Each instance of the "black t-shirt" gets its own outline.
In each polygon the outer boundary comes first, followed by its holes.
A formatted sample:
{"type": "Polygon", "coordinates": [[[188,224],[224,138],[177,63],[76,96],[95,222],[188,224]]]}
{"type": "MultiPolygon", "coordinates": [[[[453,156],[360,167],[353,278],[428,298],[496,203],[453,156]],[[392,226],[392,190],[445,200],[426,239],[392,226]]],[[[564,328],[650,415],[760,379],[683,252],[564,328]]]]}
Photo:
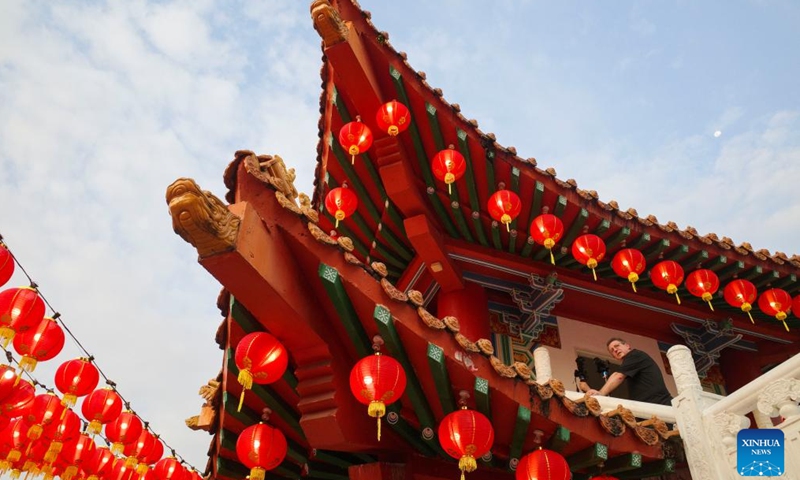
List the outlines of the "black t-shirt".
{"type": "Polygon", "coordinates": [[[651,357],[644,352],[636,349],[633,349],[623,357],[622,368],[618,371],[623,374],[629,379],[628,383],[630,392],[630,396],[632,400],[666,405],[671,405],[671,395],[665,385],[661,371],[651,357]]]}

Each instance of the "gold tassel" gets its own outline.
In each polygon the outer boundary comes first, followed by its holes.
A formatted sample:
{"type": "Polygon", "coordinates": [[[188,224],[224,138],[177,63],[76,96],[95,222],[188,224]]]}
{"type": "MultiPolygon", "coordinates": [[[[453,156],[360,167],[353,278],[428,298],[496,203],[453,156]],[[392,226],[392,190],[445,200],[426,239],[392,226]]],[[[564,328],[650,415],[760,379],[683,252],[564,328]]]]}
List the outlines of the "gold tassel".
{"type": "Polygon", "coordinates": [[[20,451],[16,449],[12,449],[9,453],[6,458],[10,463],[13,463],[17,461],[21,458],[21,451],[20,451]]]}
{"type": "Polygon", "coordinates": [[[785,321],[782,321],[785,328],[788,333],[790,330],[788,326],[785,321]]]}
{"type": "Polygon", "coordinates": [[[98,420],[92,420],[87,427],[87,432],[93,435],[98,434],[100,433],[102,426],[101,422],[98,420]]]}
{"type": "Polygon", "coordinates": [[[554,265],[555,265],[554,256],[552,249],[548,249],[550,254],[551,264],[554,265]]]}
{"type": "Polygon", "coordinates": [[[139,463],[137,467],[136,468],[136,472],[140,477],[145,475],[147,472],[149,468],[147,464],[143,463],[139,463]]]}
{"type": "Polygon", "coordinates": [[[21,371],[33,372],[39,362],[34,358],[27,355],[23,355],[19,362],[19,366],[21,371]]]}
{"type": "Polygon", "coordinates": [[[31,440],[38,440],[41,436],[43,431],[43,427],[38,424],[36,424],[31,426],[28,430],[27,434],[27,438],[31,440]]]}
{"type": "Polygon", "coordinates": [[[95,475],[91,475],[86,479],[89,480],[99,480],[99,477],[95,475]]]}
{"type": "Polygon", "coordinates": [[[265,469],[259,467],[255,467],[251,469],[250,474],[250,480],[264,480],[265,478],[265,469]]]}
{"type": "Polygon", "coordinates": [[[61,479],[62,480],[72,480],[72,479],[78,471],[77,467],[73,465],[66,468],[64,472],[60,475],[61,479]]]}
{"type": "Polygon", "coordinates": [[[19,469],[15,469],[10,472],[10,477],[12,480],[16,480],[19,479],[21,475],[21,471],[19,469]]]}
{"type": "Polygon", "coordinates": [[[116,455],[118,455],[122,453],[124,449],[124,444],[120,442],[114,442],[111,447],[111,452],[115,454],[116,455]]]}
{"type": "Polygon", "coordinates": [[[58,455],[61,451],[64,443],[55,441],[51,443],[49,448],[44,457],[44,461],[48,463],[52,463],[57,459],[58,455]]]}
{"type": "Polygon", "coordinates": [[[677,292],[675,293],[675,297],[677,301],[678,305],[682,304],[681,303],[680,297],[679,296],[677,292]]]}
{"type": "Polygon", "coordinates": [[[7,348],[9,344],[13,339],[15,335],[15,330],[8,326],[0,327],[0,339],[2,339],[4,348],[7,348]]]}
{"type": "Polygon", "coordinates": [[[477,468],[477,463],[475,458],[471,455],[465,455],[460,458],[459,463],[459,467],[462,472],[462,477],[465,472],[474,472],[477,468]]]}
{"type": "Polygon", "coordinates": [[[240,412],[243,405],[244,397],[246,391],[252,388],[253,378],[251,372],[247,368],[240,370],[238,377],[238,381],[242,386],[243,388],[240,396],[240,400],[238,406],[237,412],[240,412]]]}
{"type": "Polygon", "coordinates": [[[1,462],[0,460],[0,473],[4,473],[10,468],[11,464],[12,463],[6,460],[2,460],[1,462]]]}
{"type": "Polygon", "coordinates": [[[385,415],[386,409],[385,404],[381,401],[373,400],[368,406],[368,414],[369,416],[377,418],[377,438],[379,442],[381,438],[381,418],[385,415]]]}
{"type": "Polygon", "coordinates": [[[125,467],[129,469],[131,469],[138,465],[138,459],[134,456],[130,456],[126,458],[125,463],[125,467]]]}
{"type": "Polygon", "coordinates": [[[594,281],[597,281],[597,277],[596,272],[594,267],[592,267],[592,270],[594,281]]]}
{"type": "Polygon", "coordinates": [[[62,413],[62,420],[64,416],[66,409],[68,409],[76,405],[77,400],[77,396],[72,394],[65,394],[62,399],[62,405],[65,406],[65,410],[62,413]]]}

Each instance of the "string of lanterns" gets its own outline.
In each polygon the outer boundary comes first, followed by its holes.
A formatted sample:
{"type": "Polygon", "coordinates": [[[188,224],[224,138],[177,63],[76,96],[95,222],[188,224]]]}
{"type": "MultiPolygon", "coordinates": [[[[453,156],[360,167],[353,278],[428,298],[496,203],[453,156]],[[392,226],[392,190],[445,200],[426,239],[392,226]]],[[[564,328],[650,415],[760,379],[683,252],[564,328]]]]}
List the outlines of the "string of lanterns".
{"type": "Polygon", "coordinates": [[[59,312],[45,317],[46,307],[51,307],[30,277],[0,236],[0,288],[12,278],[17,266],[31,285],[0,291],[0,341],[10,364],[0,364],[0,473],[10,472],[11,478],[18,478],[22,472],[32,475],[44,475],[45,480],[58,476],[64,480],[80,479],[139,480],[200,480],[200,474],[168,445],[130,408],[130,404],[116,391],[116,384],[103,374],[94,359],[61,320],[59,312]],[[53,359],[63,350],[66,331],[86,356],[68,360],[59,365],[54,376],[55,386],[62,396],[31,376],[38,363],[53,359]],[[80,397],[85,397],[81,406],[82,418],[72,410],[80,397]],[[94,439],[97,434],[111,447],[98,447],[94,439]],[[166,445],[173,456],[162,459],[166,445]],[[109,386],[97,388],[101,376],[109,386]],[[9,345],[22,357],[17,361],[10,349],[9,345]],[[46,392],[37,395],[36,386],[42,387],[46,392]]]}

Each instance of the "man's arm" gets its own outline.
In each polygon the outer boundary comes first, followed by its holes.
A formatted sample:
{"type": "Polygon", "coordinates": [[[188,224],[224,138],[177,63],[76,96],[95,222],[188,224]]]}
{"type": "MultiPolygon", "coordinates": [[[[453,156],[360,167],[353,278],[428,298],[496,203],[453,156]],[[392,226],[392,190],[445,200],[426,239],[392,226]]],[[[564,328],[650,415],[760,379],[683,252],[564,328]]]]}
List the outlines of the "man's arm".
{"type": "Polygon", "coordinates": [[[598,395],[607,396],[622,384],[626,377],[625,375],[619,372],[613,372],[601,389],[597,390],[591,389],[586,392],[590,395],[598,395]]]}

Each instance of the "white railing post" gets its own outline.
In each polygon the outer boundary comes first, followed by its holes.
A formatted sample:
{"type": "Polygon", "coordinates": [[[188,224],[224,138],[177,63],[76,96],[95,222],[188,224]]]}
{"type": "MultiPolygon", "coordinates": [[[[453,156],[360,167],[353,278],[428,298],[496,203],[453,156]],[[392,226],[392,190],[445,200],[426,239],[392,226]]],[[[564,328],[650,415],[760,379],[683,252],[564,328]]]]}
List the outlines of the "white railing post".
{"type": "Polygon", "coordinates": [[[548,349],[542,346],[537,348],[533,351],[534,363],[534,369],[536,377],[536,382],[543,385],[547,383],[552,377],[552,372],[551,361],[548,349]]]}
{"type": "Polygon", "coordinates": [[[800,458],[792,452],[800,452],[800,407],[798,403],[800,399],[800,380],[793,378],[782,378],[771,383],[759,393],[755,413],[760,413],[769,416],[775,416],[779,415],[784,418],[781,423],[774,427],[782,430],[784,435],[785,472],[800,472],[800,458]]]}
{"type": "Polygon", "coordinates": [[[672,372],[678,391],[678,396],[672,400],[678,426],[684,445],[688,464],[693,478],[702,479],[732,479],[736,473],[735,468],[731,469],[724,458],[716,452],[712,445],[719,444],[719,438],[712,438],[704,421],[703,410],[705,406],[702,396],[702,389],[690,349],[683,345],[675,345],[668,350],[667,354],[672,372]]]}

